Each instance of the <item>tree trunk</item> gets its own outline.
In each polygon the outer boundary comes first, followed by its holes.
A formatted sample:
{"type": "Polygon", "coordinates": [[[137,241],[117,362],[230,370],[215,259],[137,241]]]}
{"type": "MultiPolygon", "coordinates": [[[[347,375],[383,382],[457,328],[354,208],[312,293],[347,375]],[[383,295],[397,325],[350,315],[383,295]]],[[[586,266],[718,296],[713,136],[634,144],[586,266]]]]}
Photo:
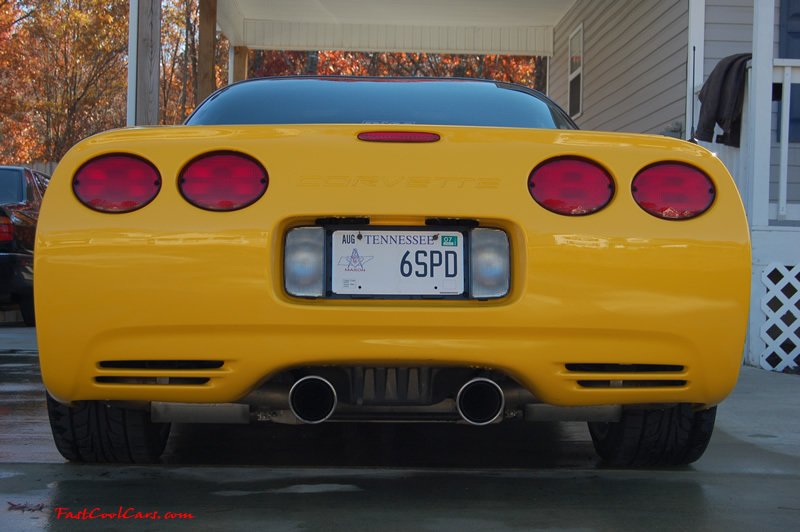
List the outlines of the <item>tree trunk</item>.
{"type": "Polygon", "coordinates": [[[317,72],[319,60],[319,55],[317,51],[308,51],[307,54],[306,71],[304,72],[308,75],[317,75],[317,72]]]}
{"type": "Polygon", "coordinates": [[[185,32],[184,30],[185,39],[184,46],[182,78],[182,88],[180,104],[180,110],[181,121],[183,121],[186,117],[187,90],[188,86],[188,69],[190,49],[190,43],[191,10],[191,3],[186,1],[185,10],[185,17],[184,21],[185,25],[185,32]]]}

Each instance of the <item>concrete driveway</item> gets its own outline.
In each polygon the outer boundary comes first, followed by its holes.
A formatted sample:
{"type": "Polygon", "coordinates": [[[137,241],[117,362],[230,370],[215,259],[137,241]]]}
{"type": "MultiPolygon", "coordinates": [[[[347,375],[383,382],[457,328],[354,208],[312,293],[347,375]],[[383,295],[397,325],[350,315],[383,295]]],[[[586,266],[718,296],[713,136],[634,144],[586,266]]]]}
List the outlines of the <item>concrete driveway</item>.
{"type": "Polygon", "coordinates": [[[672,470],[617,470],[605,468],[596,458],[584,423],[503,424],[495,426],[372,424],[329,423],[316,426],[175,426],[162,465],[142,467],[65,464],[51,442],[38,369],[34,329],[0,326],[0,499],[9,511],[0,511],[0,530],[245,530],[580,530],[792,530],[800,524],[800,377],[743,368],[736,390],[719,409],[716,432],[704,457],[691,467],[672,470]]]}

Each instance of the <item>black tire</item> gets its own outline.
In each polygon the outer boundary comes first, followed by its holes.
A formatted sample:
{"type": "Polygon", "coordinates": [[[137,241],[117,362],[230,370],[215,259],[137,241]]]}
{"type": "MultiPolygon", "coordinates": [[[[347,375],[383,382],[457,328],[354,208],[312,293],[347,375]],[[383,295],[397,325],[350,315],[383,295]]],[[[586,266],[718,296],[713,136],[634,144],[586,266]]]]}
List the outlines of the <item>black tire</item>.
{"type": "Polygon", "coordinates": [[[620,421],[611,423],[589,422],[589,428],[596,451],[605,461],[614,466],[673,466],[689,464],[699,459],[704,453],[712,435],[716,414],[716,407],[694,412],[689,404],[681,404],[674,407],[663,409],[634,409],[624,410],[620,421]]]}
{"type": "Polygon", "coordinates": [[[72,407],[58,402],[47,393],[47,406],[50,423],[56,447],[63,457],[73,462],[102,463],[155,463],[165,449],[171,427],[170,423],[153,423],[150,419],[149,412],[115,407],[101,401],[83,401],[72,407]]]}
{"type": "Polygon", "coordinates": [[[21,296],[19,300],[19,305],[23,320],[26,326],[32,327],[36,325],[35,317],[34,300],[33,296],[21,296]]]}

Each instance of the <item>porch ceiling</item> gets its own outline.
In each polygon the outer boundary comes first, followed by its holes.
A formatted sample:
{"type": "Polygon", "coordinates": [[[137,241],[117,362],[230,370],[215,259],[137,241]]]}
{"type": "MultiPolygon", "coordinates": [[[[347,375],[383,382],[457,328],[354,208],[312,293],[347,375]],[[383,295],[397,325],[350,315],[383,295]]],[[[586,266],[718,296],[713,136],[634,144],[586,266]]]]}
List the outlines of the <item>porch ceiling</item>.
{"type": "Polygon", "coordinates": [[[574,4],[575,0],[266,0],[219,0],[217,7],[217,25],[233,45],[259,49],[304,50],[336,50],[382,52],[403,51],[412,52],[532,55],[552,55],[554,26],[574,4]]]}

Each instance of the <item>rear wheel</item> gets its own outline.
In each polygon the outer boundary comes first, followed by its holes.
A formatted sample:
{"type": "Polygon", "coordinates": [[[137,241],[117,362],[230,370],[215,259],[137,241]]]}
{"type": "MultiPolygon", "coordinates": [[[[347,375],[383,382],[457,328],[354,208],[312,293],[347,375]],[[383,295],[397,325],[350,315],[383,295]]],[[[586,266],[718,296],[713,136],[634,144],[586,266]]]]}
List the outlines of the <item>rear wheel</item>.
{"type": "Polygon", "coordinates": [[[613,465],[622,466],[685,465],[698,460],[704,452],[712,435],[716,413],[716,407],[704,410],[694,411],[689,404],[681,404],[674,407],[663,409],[632,409],[623,411],[622,419],[618,422],[606,423],[589,422],[589,428],[595,449],[604,460],[613,465]]]}
{"type": "Polygon", "coordinates": [[[83,401],[72,407],[58,402],[47,393],[47,408],[55,444],[62,456],[71,461],[95,463],[149,463],[156,462],[165,449],[171,426],[169,423],[152,423],[149,412],[117,407],[100,401],[83,401]]]}

